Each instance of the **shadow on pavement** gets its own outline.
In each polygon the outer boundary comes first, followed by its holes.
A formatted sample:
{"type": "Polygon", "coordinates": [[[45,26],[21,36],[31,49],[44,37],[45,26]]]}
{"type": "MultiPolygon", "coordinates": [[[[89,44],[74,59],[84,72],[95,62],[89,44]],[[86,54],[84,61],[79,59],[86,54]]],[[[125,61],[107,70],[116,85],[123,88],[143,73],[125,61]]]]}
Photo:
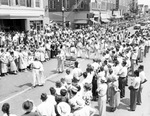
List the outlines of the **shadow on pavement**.
{"type": "Polygon", "coordinates": [[[48,80],[47,81],[54,83],[56,83],[56,81],[48,80]]]}
{"type": "Polygon", "coordinates": [[[30,87],[32,86],[32,83],[27,83],[22,85],[16,86],[20,88],[21,88],[25,86],[30,87]]]}
{"type": "Polygon", "coordinates": [[[126,99],[123,99],[120,101],[124,104],[129,106],[130,104],[130,99],[128,98],[124,98],[126,99]]]}
{"type": "Polygon", "coordinates": [[[116,109],[128,110],[128,108],[129,110],[128,105],[119,104],[118,108],[116,109]]]}
{"type": "Polygon", "coordinates": [[[51,72],[54,74],[58,73],[57,70],[52,70],[51,72]]]}
{"type": "MultiPolygon", "coordinates": [[[[106,110],[107,112],[111,112],[111,107],[107,106],[106,105],[106,110]]],[[[93,107],[98,110],[98,106],[93,107]]]]}

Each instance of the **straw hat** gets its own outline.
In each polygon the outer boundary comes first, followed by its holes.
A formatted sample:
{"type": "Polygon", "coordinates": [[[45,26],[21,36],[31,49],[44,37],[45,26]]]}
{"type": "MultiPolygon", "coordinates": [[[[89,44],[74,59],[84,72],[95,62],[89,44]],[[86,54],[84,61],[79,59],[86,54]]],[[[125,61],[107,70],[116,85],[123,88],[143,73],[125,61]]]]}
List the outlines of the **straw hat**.
{"type": "Polygon", "coordinates": [[[71,109],[70,105],[64,102],[60,102],[57,106],[57,110],[60,116],[67,116],[71,113],[71,109]]]}

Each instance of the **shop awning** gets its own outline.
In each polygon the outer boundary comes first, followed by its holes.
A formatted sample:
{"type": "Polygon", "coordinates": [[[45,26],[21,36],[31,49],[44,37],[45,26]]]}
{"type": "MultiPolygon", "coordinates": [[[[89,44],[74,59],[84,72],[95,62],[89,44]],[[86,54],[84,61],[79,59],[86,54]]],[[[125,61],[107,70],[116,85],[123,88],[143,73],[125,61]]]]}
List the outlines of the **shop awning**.
{"type": "Polygon", "coordinates": [[[109,19],[111,17],[107,14],[101,14],[100,17],[101,15],[101,19],[109,19]]]}
{"type": "Polygon", "coordinates": [[[102,19],[102,23],[103,22],[107,23],[111,21],[107,19],[102,19]]]}
{"type": "Polygon", "coordinates": [[[77,20],[73,23],[78,24],[87,24],[87,20],[77,20]]]}
{"type": "Polygon", "coordinates": [[[21,19],[34,18],[39,18],[41,16],[37,15],[29,15],[25,16],[21,14],[20,15],[14,14],[9,15],[11,14],[0,14],[0,19],[21,19]]]}

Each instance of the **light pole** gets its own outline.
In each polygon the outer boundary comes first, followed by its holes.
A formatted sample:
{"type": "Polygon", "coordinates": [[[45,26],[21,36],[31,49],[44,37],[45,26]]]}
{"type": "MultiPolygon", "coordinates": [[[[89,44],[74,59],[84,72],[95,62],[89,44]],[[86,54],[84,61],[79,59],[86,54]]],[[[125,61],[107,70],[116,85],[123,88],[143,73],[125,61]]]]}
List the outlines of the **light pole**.
{"type": "Polygon", "coordinates": [[[65,18],[64,14],[65,10],[64,6],[62,6],[62,25],[64,30],[65,24],[65,18]]]}

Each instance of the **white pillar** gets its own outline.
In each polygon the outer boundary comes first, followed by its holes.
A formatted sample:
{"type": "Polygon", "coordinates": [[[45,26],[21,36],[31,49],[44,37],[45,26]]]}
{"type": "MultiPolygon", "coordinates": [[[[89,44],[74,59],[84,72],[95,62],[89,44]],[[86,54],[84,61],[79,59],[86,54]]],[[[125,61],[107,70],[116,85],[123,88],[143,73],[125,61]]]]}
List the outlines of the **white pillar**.
{"type": "Polygon", "coordinates": [[[44,8],[43,4],[43,0],[40,0],[40,8],[44,8]]]}
{"type": "Polygon", "coordinates": [[[32,3],[32,8],[35,8],[35,0],[30,1],[32,2],[31,5],[32,3]]]}
{"type": "Polygon", "coordinates": [[[25,31],[30,30],[30,21],[31,20],[27,19],[25,21],[25,30],[27,30],[25,31]]]}

